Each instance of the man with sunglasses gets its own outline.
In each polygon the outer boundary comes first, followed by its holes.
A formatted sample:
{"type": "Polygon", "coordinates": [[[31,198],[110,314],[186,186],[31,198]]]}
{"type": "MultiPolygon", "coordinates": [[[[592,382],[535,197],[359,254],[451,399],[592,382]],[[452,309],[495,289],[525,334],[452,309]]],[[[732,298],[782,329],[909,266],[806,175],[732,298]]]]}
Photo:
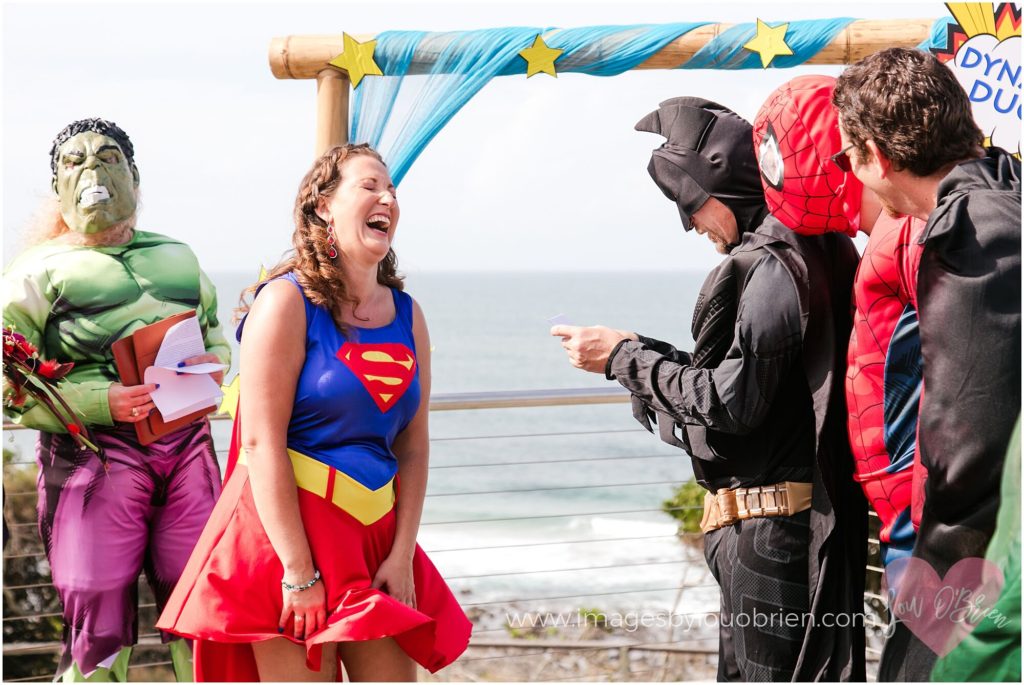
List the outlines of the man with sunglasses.
{"type": "MultiPolygon", "coordinates": [[[[906,214],[927,222],[920,237],[921,255],[916,278],[908,281],[916,290],[923,361],[924,392],[920,412],[918,450],[923,476],[914,478],[915,523],[919,524],[912,557],[925,560],[941,579],[961,559],[983,557],[994,528],[999,501],[999,485],[1006,448],[1020,408],[1021,361],[1020,306],[1020,162],[999,148],[983,148],[983,135],[973,120],[969,99],[951,71],[926,52],[895,48],[874,54],[847,69],[839,78],[832,100],[839,113],[843,148],[833,157],[878,195],[888,215],[906,214]]],[[[884,653],[878,680],[927,680],[936,654],[899,623],[884,653]]]]}
{"type": "Polygon", "coordinates": [[[707,235],[719,252],[727,255],[703,284],[692,321],[693,353],[680,351],[669,343],[601,326],[553,326],[573,365],[617,381],[631,392],[634,416],[652,433],[655,422],[661,439],[688,452],[696,479],[707,490],[702,523],[706,560],[721,589],[719,679],[725,681],[864,680],[863,578],[866,541],[865,503],[852,478],[841,382],[849,320],[850,287],[857,258],[852,241],[840,233],[802,237],[768,214],[751,125],[726,107],[698,97],[669,99],[638,123],[636,129],[659,134],[668,140],[652,153],[648,169],[655,183],[677,207],[684,227],[707,235]]]}

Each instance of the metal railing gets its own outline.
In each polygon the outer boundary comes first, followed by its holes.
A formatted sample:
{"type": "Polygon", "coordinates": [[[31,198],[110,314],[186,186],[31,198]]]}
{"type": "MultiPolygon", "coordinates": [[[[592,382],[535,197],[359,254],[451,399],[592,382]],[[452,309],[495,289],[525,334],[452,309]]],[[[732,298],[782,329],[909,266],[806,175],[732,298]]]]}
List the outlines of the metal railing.
{"type": "MultiPolygon", "coordinates": [[[[705,567],[698,533],[654,532],[615,529],[601,535],[567,534],[552,539],[547,529],[566,521],[577,522],[634,517],[676,525],[665,513],[701,509],[697,506],[658,506],[663,497],[635,498],[642,506],[587,507],[578,511],[537,511],[529,509],[490,516],[429,515],[457,498],[486,498],[490,504],[528,495],[573,498],[592,492],[597,503],[616,490],[659,488],[663,493],[687,480],[682,476],[644,477],[637,468],[668,460],[688,471],[689,462],[678,451],[652,439],[627,416],[628,424],[543,431],[528,421],[528,430],[432,437],[431,487],[421,528],[421,541],[477,625],[468,653],[434,679],[653,680],[713,677],[717,653],[717,631],[678,630],[621,632],[609,628],[606,610],[668,592],[674,596],[671,615],[697,619],[718,613],[714,610],[677,612],[685,597],[694,604],[693,596],[717,597],[717,586],[705,567]],[[530,487],[510,487],[513,473],[554,464],[573,476],[611,467],[620,462],[615,482],[572,482],[530,487]],[[536,458],[536,440],[598,441],[605,454],[576,454],[564,447],[548,458],[536,458]],[[646,551],[657,547],[664,556],[641,554],[632,562],[602,560],[593,551],[636,544],[646,551]],[[568,564],[534,564],[522,569],[490,568],[495,557],[544,561],[557,551],[568,553],[568,564]],[[579,607],[606,606],[577,611],[577,622],[565,621],[551,630],[544,613],[573,604],[579,607]],[[482,486],[438,492],[433,486],[467,473],[481,474],[482,486]],[[519,525],[515,538],[482,538],[478,526],[519,525]],[[595,575],[625,574],[625,581],[605,588],[586,587],[595,575]],[[472,451],[471,460],[454,462],[446,452],[463,450],[478,442],[499,447],[472,451]],[[540,625],[511,626],[509,607],[519,616],[544,618],[540,625]],[[508,446],[520,440],[529,441],[527,458],[508,446]],[[496,589],[516,582],[517,594],[505,597],[496,589]],[[502,450],[510,454],[487,461],[478,454],[502,450]],[[618,443],[638,438],[645,441],[619,451],[618,443]],[[662,582],[646,582],[646,577],[660,571],[662,582]],[[672,582],[665,582],[665,573],[677,569],[672,582]],[[450,561],[463,556],[463,564],[450,561]]],[[[48,576],[48,567],[31,520],[8,521],[19,546],[5,553],[4,676],[12,672],[12,661],[52,655],[50,670],[8,680],[51,680],[60,646],[55,639],[32,642],[12,638],[17,623],[59,622],[59,607],[48,576]],[[33,563],[42,576],[33,582],[8,583],[8,568],[33,563]],[[39,611],[11,615],[17,593],[32,593],[39,611]]],[[[628,403],[628,392],[615,388],[440,394],[431,396],[430,411],[504,410],[628,403]]],[[[137,652],[154,657],[148,663],[133,655],[132,669],[154,668],[168,670],[167,652],[154,628],[155,605],[146,584],[140,580],[140,640],[137,652]]],[[[5,515],[15,500],[23,512],[35,494],[34,488],[6,491],[5,515]]],[[[11,470],[30,471],[35,462],[18,458],[4,464],[5,487],[11,470]]],[[[869,592],[865,597],[884,604],[884,598],[869,592]]],[[[869,574],[882,572],[878,565],[868,565],[869,574]]],[[[5,423],[5,430],[22,431],[20,427],[5,423]]],[[[213,422],[228,420],[226,415],[214,415],[213,422]]]]}

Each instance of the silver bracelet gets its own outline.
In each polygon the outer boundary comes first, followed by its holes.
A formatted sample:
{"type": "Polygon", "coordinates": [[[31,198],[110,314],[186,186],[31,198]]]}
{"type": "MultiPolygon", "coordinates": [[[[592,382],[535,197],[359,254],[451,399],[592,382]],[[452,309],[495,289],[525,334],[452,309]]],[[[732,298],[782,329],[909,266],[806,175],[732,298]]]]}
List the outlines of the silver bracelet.
{"type": "Polygon", "coordinates": [[[321,577],[319,570],[316,570],[313,578],[305,584],[296,585],[292,585],[283,580],[281,582],[282,587],[286,590],[292,592],[301,592],[309,589],[315,585],[316,583],[320,581],[321,577]]]}

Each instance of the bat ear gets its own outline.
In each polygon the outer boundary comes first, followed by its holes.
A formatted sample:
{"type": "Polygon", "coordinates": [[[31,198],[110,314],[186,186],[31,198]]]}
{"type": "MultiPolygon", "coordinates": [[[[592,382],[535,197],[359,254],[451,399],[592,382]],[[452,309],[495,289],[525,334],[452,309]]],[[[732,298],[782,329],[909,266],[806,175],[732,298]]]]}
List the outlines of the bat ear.
{"type": "Polygon", "coordinates": [[[693,105],[690,98],[675,98],[661,103],[659,109],[647,115],[636,124],[635,130],[656,133],[665,137],[670,145],[699,152],[706,140],[716,121],[716,115],[707,109],[693,105]]]}
{"type": "Polygon", "coordinates": [[[648,114],[639,121],[634,127],[635,130],[643,132],[649,132],[662,135],[660,114],[661,110],[657,110],[648,114]]]}

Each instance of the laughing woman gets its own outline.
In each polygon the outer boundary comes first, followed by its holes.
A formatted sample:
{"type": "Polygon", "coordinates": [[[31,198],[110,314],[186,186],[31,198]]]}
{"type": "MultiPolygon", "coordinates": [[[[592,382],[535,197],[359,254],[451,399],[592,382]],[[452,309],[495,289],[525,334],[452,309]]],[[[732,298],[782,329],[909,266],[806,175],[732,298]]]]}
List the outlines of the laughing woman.
{"type": "Polygon", "coordinates": [[[429,342],[426,324],[418,304],[403,291],[391,244],[400,215],[394,187],[379,155],[366,145],[335,147],[317,160],[302,182],[295,205],[294,255],[276,267],[260,285],[238,331],[241,345],[241,399],[232,444],[232,465],[221,499],[158,625],[167,630],[196,640],[196,680],[334,681],[342,664],[352,681],[416,681],[416,662],[433,672],[452,662],[467,646],[471,627],[455,598],[416,542],[426,485],[428,456],[429,342]]]}

